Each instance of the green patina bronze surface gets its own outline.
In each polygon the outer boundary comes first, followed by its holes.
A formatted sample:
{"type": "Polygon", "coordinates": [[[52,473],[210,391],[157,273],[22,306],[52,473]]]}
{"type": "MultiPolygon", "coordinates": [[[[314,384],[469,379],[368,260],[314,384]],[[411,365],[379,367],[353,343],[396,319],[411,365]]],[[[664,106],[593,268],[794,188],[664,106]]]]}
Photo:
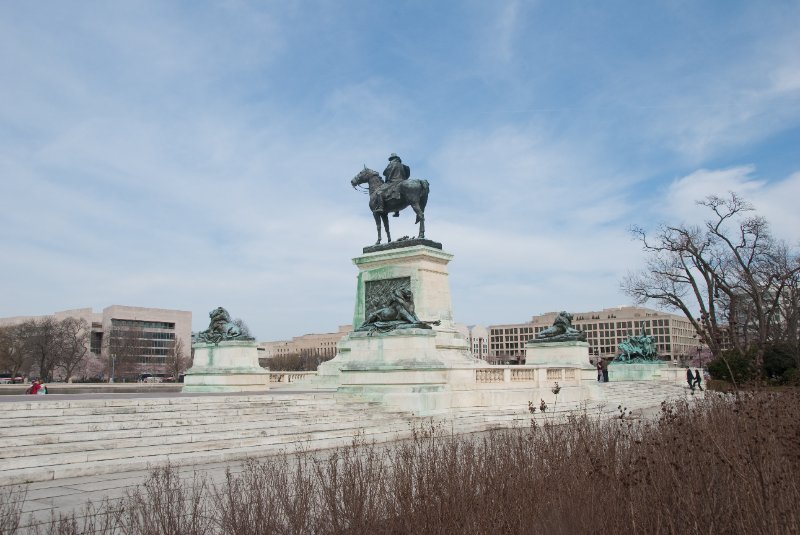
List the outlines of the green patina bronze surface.
{"type": "Polygon", "coordinates": [[[552,326],[536,334],[535,338],[528,342],[533,343],[571,341],[586,341],[586,333],[572,327],[572,322],[573,316],[565,311],[561,311],[556,318],[552,326]]]}
{"type": "Polygon", "coordinates": [[[410,168],[401,161],[400,157],[393,153],[389,158],[389,164],[384,172],[385,180],[375,171],[366,167],[350,181],[353,188],[363,184],[368,184],[369,200],[369,207],[373,214],[377,230],[378,238],[375,245],[381,244],[381,222],[386,232],[388,242],[392,242],[389,227],[388,214],[393,212],[396,218],[404,208],[411,207],[416,216],[416,221],[419,225],[418,239],[425,239],[425,217],[424,213],[430,188],[427,180],[410,179],[410,168]]]}
{"type": "Polygon", "coordinates": [[[358,327],[355,331],[384,332],[396,329],[417,328],[430,329],[432,325],[438,325],[440,321],[430,322],[422,321],[416,316],[413,294],[410,288],[411,282],[410,276],[369,281],[365,285],[365,314],[366,318],[363,324],[358,327]]]}
{"type": "Polygon", "coordinates": [[[210,319],[210,324],[208,329],[200,332],[197,336],[196,341],[217,344],[220,342],[228,340],[254,340],[251,338],[242,336],[240,328],[232,322],[231,318],[227,310],[222,307],[218,307],[209,313],[210,319]]]}
{"type": "Polygon", "coordinates": [[[619,350],[620,352],[615,359],[616,362],[629,363],[633,363],[650,362],[659,360],[655,341],[642,328],[641,335],[631,335],[619,344],[619,350]]]}

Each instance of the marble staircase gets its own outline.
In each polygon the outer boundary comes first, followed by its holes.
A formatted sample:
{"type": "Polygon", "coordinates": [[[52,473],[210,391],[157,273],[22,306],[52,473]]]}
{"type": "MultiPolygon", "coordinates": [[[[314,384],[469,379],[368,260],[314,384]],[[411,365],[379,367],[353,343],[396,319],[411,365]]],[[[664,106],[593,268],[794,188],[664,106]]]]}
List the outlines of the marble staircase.
{"type": "MultiPolygon", "coordinates": [[[[469,433],[498,428],[530,425],[531,416],[526,405],[461,408],[424,418],[380,404],[333,392],[272,392],[267,394],[94,399],[59,399],[55,396],[14,402],[0,402],[5,424],[0,430],[0,486],[89,475],[106,474],[145,469],[165,464],[186,465],[233,461],[298,449],[318,450],[347,445],[358,435],[369,441],[386,442],[410,437],[414,427],[438,426],[444,432],[469,433]]],[[[646,382],[612,382],[600,385],[601,399],[570,403],[548,399],[548,412],[544,416],[537,410],[535,419],[562,421],[569,412],[585,412],[593,417],[605,418],[619,415],[619,405],[636,414],[646,410],[655,412],[663,400],[698,399],[702,393],[690,394],[688,388],[666,383],[646,382]]]]}
{"type": "Polygon", "coordinates": [[[247,395],[87,400],[57,400],[50,398],[14,403],[0,403],[5,425],[0,430],[0,485],[4,485],[143,469],[168,463],[176,465],[229,461],[303,448],[311,450],[340,446],[350,443],[356,435],[379,442],[393,440],[409,435],[413,424],[413,416],[380,405],[329,393],[284,395],[247,395]]]}

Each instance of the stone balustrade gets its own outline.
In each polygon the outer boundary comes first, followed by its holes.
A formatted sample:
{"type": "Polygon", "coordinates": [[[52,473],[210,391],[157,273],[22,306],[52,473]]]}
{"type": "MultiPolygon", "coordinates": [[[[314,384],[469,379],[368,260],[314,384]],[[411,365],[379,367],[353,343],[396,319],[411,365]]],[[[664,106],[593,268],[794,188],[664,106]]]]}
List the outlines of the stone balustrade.
{"type": "Polygon", "coordinates": [[[515,365],[503,365],[475,369],[475,382],[481,384],[536,383],[547,383],[558,381],[568,384],[578,384],[580,378],[574,367],[563,367],[557,368],[537,366],[515,365]]]}
{"type": "Polygon", "coordinates": [[[270,379],[270,383],[285,383],[285,384],[301,382],[311,378],[317,375],[317,371],[269,371],[270,379]]]}
{"type": "Polygon", "coordinates": [[[475,378],[476,382],[481,383],[504,383],[504,370],[502,369],[485,368],[475,369],[475,378]]]}
{"type": "Polygon", "coordinates": [[[536,374],[534,369],[527,368],[521,369],[515,369],[511,368],[510,378],[511,382],[530,381],[536,381],[536,374]]]}

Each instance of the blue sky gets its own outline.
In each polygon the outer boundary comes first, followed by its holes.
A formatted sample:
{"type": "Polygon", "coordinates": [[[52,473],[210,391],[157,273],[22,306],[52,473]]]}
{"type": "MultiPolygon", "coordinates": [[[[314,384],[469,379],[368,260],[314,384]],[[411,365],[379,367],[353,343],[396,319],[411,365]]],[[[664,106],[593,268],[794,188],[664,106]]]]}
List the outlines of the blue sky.
{"type": "MultiPolygon", "coordinates": [[[[391,151],[401,155],[416,177],[431,181],[426,234],[456,256],[449,267],[455,319],[465,324],[519,322],[544,311],[593,309],[630,303],[618,290],[621,277],[642,264],[641,252],[628,235],[628,226],[699,220],[693,201],[710,193],[740,192],[770,219],[775,235],[796,245],[800,226],[800,1],[757,2],[352,1],[324,2],[7,2],[0,4],[0,205],[0,316],[42,314],[69,308],[123,304],[192,310],[196,329],[207,326],[207,312],[220,304],[247,321],[262,340],[333,330],[352,319],[356,271],[350,260],[376,237],[366,198],[350,189],[349,181],[364,164],[381,171],[391,151]]],[[[412,214],[391,220],[394,237],[416,233],[412,214]]]]}

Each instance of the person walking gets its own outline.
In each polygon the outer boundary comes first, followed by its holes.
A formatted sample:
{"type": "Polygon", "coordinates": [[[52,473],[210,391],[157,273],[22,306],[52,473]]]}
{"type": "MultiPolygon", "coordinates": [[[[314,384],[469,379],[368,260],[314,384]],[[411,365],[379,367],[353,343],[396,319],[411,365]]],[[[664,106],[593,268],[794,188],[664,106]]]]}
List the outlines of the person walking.
{"type": "Polygon", "coordinates": [[[601,359],[598,359],[596,367],[597,369],[597,380],[598,382],[602,382],[603,378],[603,370],[601,362],[601,359]]]}
{"type": "Polygon", "coordinates": [[[687,382],[689,387],[693,392],[694,388],[695,378],[690,368],[688,366],[687,368],[687,373],[686,371],[687,377],[687,382]]]}
{"type": "Polygon", "coordinates": [[[695,369],[694,382],[694,386],[698,387],[700,391],[704,391],[701,385],[702,381],[702,377],[700,372],[699,369],[695,369]]]}

